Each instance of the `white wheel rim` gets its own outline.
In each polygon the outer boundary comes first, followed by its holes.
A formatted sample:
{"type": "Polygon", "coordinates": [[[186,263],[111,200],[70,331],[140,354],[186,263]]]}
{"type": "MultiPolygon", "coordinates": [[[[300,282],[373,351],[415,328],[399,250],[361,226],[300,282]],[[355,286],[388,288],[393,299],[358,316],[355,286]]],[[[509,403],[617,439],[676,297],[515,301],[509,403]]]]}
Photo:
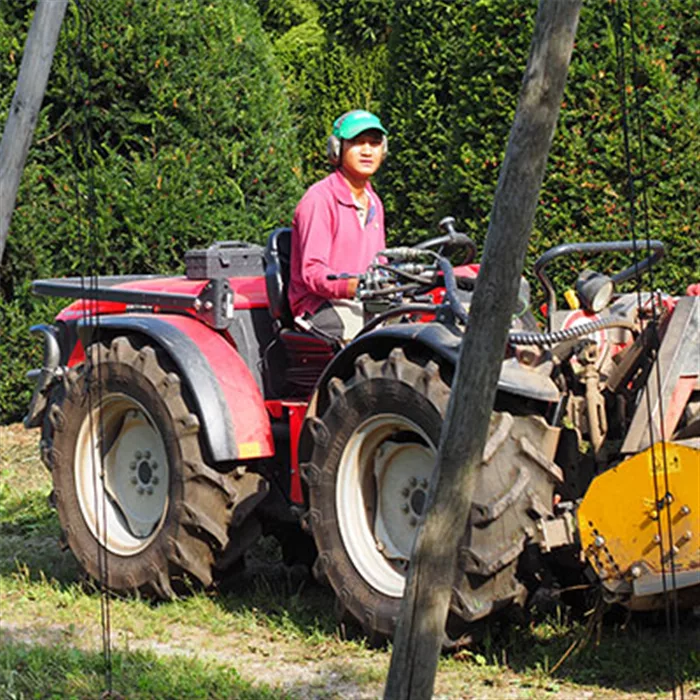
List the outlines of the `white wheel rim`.
{"type": "Polygon", "coordinates": [[[108,551],[121,556],[132,556],[144,550],[155,538],[164,520],[169,500],[170,471],[164,442],[150,414],[140,402],[124,394],[113,393],[108,395],[85,417],[79,433],[73,468],[77,494],[81,512],[92,534],[108,551]],[[101,435],[105,439],[103,450],[101,435]]]}
{"type": "Polygon", "coordinates": [[[360,424],[348,440],[341,457],[336,485],[336,509],[341,537],[349,558],[363,579],[379,592],[390,597],[399,598],[403,596],[406,572],[421,515],[424,509],[430,480],[435,467],[437,449],[420,427],[405,417],[394,414],[378,414],[360,424]],[[416,442],[405,441],[406,433],[414,433],[416,442]],[[398,433],[403,433],[400,442],[395,439],[398,433]]]}

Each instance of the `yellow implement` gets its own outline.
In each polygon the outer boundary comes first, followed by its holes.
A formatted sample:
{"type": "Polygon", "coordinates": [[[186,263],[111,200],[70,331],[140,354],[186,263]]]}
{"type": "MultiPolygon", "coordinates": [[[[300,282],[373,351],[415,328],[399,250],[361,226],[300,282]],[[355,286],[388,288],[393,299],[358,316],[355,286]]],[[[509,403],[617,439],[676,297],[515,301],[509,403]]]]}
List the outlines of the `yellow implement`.
{"type": "Polygon", "coordinates": [[[663,605],[663,591],[682,591],[683,604],[700,605],[700,444],[695,440],[684,443],[658,443],[626,460],[595,478],[585,496],[578,511],[579,530],[584,554],[613,600],[635,609],[651,609],[663,605]]]}

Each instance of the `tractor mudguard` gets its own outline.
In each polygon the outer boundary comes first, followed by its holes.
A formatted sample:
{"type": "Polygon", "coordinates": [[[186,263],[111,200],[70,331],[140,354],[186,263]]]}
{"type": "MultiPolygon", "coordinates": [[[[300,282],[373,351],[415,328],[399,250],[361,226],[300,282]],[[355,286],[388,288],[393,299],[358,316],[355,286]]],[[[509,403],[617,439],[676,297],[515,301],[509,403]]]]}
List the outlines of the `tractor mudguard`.
{"type": "Polygon", "coordinates": [[[167,352],[193,396],[205,441],[214,462],[273,456],[274,450],[270,422],[259,387],[236,349],[214,330],[193,318],[181,315],[163,314],[131,314],[99,317],[97,323],[84,318],[78,322],[78,334],[84,347],[102,337],[133,333],[145,336],[167,352]]]}
{"type": "MultiPolygon", "coordinates": [[[[387,356],[394,347],[425,349],[431,354],[443,358],[452,366],[456,365],[462,338],[461,334],[440,323],[422,323],[418,324],[398,324],[386,326],[361,336],[345,347],[324,370],[309,403],[307,418],[322,414],[327,404],[327,398],[324,387],[332,376],[345,377],[353,372],[355,359],[366,352],[375,357],[387,356]]],[[[560,399],[560,392],[549,376],[510,360],[506,360],[502,365],[497,391],[547,403],[557,403],[560,399]]],[[[308,444],[306,423],[301,436],[301,455],[308,444]]]]}

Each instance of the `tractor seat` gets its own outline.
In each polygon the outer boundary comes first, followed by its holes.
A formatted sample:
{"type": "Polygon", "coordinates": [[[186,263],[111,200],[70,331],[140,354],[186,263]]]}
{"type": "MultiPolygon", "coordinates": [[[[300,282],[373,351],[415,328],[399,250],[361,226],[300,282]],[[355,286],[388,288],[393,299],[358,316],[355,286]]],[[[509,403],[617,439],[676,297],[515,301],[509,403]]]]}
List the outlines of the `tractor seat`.
{"type": "Polygon", "coordinates": [[[290,276],[291,254],[291,228],[283,227],[273,230],[269,236],[263,253],[266,288],[270,313],[279,328],[294,328],[294,321],[287,294],[290,276]]]}
{"type": "Polygon", "coordinates": [[[291,246],[291,228],[284,227],[275,229],[269,236],[263,253],[266,289],[268,298],[269,311],[272,317],[276,335],[284,349],[285,379],[289,389],[295,394],[306,395],[311,392],[317,379],[338,349],[338,345],[307,331],[298,329],[295,323],[287,295],[290,276],[291,246]]]}

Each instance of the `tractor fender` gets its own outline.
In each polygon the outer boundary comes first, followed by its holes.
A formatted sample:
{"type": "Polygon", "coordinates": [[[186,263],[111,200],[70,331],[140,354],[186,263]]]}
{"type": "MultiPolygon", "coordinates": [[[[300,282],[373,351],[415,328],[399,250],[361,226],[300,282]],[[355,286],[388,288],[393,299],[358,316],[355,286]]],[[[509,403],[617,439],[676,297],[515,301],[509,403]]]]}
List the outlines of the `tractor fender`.
{"type": "Polygon", "coordinates": [[[273,456],[274,448],[270,423],[260,390],[249,370],[235,348],[216,331],[196,320],[183,315],[167,314],[129,314],[125,315],[102,316],[97,319],[81,319],[78,323],[78,334],[84,347],[98,339],[126,333],[143,335],[165,351],[176,366],[194,401],[205,443],[214,462],[273,456]]]}
{"type": "MultiPolygon", "coordinates": [[[[334,376],[346,378],[352,375],[356,358],[367,352],[374,358],[385,357],[396,347],[411,348],[418,352],[422,349],[432,356],[438,356],[452,367],[456,366],[462,338],[461,333],[441,323],[421,323],[417,324],[396,324],[383,327],[359,337],[344,348],[325,369],[317,384],[308,406],[306,418],[310,419],[323,414],[327,406],[328,398],[326,388],[328,380],[334,376]]],[[[557,403],[560,399],[560,392],[549,376],[522,365],[514,359],[503,361],[498,384],[498,392],[536,400],[545,403],[557,403]]],[[[311,421],[307,420],[302,431],[300,442],[300,459],[304,459],[305,451],[311,447],[308,425],[311,421]]]]}

